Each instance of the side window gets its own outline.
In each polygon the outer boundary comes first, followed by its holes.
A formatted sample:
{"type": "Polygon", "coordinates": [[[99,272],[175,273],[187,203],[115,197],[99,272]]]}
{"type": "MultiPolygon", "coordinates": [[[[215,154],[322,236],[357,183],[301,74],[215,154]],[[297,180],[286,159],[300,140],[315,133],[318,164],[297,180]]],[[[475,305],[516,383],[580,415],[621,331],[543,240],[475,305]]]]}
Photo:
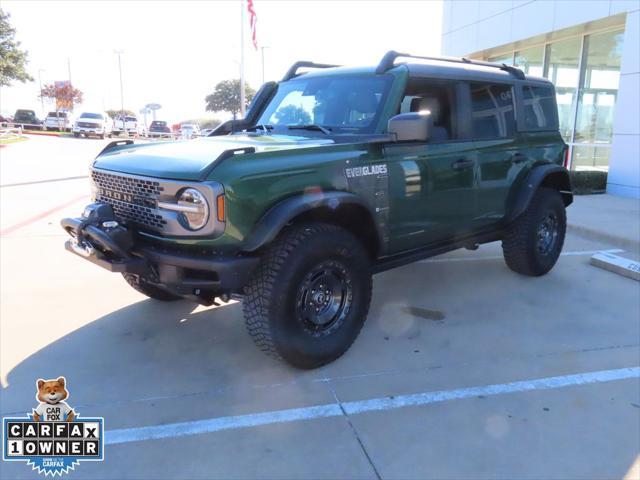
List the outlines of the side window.
{"type": "Polygon", "coordinates": [[[435,142],[454,140],[459,138],[457,131],[455,101],[455,82],[444,82],[436,80],[415,77],[409,79],[402,102],[399,109],[399,113],[418,112],[428,110],[433,118],[433,129],[430,141],[435,142]]]}
{"type": "Polygon", "coordinates": [[[557,109],[554,90],[550,87],[523,85],[523,111],[524,129],[529,130],[546,129],[553,130],[558,128],[558,120],[557,109]]]}
{"type": "Polygon", "coordinates": [[[513,98],[513,91],[510,85],[471,83],[471,101],[473,130],[475,138],[501,138],[514,136],[515,131],[515,120],[513,98]]]}

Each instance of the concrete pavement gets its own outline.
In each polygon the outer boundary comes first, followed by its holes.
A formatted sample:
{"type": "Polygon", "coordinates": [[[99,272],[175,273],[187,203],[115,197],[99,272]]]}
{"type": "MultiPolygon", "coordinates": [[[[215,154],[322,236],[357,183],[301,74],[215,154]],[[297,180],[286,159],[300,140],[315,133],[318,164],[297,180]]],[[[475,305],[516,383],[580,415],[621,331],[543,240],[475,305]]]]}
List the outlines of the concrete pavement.
{"type": "Polygon", "coordinates": [[[640,251],[640,199],[621,197],[605,194],[597,195],[575,196],[574,203],[568,210],[567,216],[568,222],[568,229],[573,233],[595,240],[607,242],[630,250],[637,255],[640,251]]]}
{"type": "MultiPolygon", "coordinates": [[[[535,380],[640,366],[640,291],[635,281],[589,266],[590,253],[619,246],[570,234],[558,265],[545,277],[527,279],[506,269],[498,243],[483,246],[476,252],[458,251],[375,276],[372,310],[360,336],[344,357],[320,370],[299,371],[266,357],[255,348],[244,329],[239,303],[207,308],[186,302],[158,303],[139,295],[120,278],[63,251],[59,217],[78,214],[84,204],[82,198],[40,218],[42,199],[57,207],[87,191],[83,180],[1,188],[3,214],[0,223],[2,230],[26,218],[35,219],[0,238],[1,279],[0,312],[0,413],[23,415],[35,405],[35,379],[66,375],[71,395],[68,402],[82,415],[105,416],[106,431],[170,425],[181,422],[228,422],[228,429],[192,434],[179,429],[167,438],[108,445],[103,463],[83,463],[67,478],[310,478],[631,478],[640,461],[640,381],[635,377],[610,381],[574,383],[552,390],[538,388],[535,380]],[[480,395],[353,414],[348,402],[392,401],[404,395],[456,391],[523,381],[533,389],[480,395]],[[275,412],[318,407],[338,408],[338,416],[312,416],[282,423],[275,412]],[[239,425],[223,418],[261,415],[270,421],[263,424],[239,425]]],[[[0,463],[1,478],[34,478],[30,469],[22,463],[0,463]]],[[[68,144],[69,164],[84,169],[86,143],[68,144]]],[[[2,170],[17,179],[22,155],[16,148],[2,170]]]]}

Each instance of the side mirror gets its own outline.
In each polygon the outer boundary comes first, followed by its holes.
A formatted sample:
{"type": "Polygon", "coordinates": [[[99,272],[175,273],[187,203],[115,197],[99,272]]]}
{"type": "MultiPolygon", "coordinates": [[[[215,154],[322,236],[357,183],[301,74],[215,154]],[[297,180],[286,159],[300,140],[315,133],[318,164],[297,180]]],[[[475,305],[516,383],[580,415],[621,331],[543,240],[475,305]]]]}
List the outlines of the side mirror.
{"type": "Polygon", "coordinates": [[[388,122],[388,132],[395,136],[395,141],[428,141],[431,135],[433,124],[433,119],[430,112],[425,111],[423,112],[415,112],[399,114],[391,118],[388,122]]]}

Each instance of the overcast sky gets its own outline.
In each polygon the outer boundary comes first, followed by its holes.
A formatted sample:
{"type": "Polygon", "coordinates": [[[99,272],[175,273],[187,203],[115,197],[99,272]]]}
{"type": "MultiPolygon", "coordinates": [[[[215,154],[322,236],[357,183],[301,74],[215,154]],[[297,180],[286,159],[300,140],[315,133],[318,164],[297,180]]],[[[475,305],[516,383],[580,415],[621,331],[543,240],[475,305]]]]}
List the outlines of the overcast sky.
{"type": "MultiPolygon", "coordinates": [[[[18,107],[40,111],[38,77],[39,69],[43,83],[68,79],[68,61],[70,65],[72,83],[84,92],[85,103],[78,110],[120,108],[120,91],[116,50],[123,49],[124,107],[138,112],[146,103],[155,102],[163,106],[157,117],[173,122],[206,116],[204,99],[218,81],[239,76],[240,4],[239,0],[183,1],[52,1],[2,0],[2,8],[11,15],[11,22],[17,30],[17,38],[29,53],[28,71],[36,81],[0,88],[0,111],[12,114],[18,107]]],[[[440,53],[441,5],[440,0],[362,0],[358,1],[330,0],[253,0],[258,15],[257,32],[259,46],[265,46],[266,80],[279,79],[294,61],[303,59],[321,62],[360,65],[375,64],[387,50],[392,49],[420,54],[436,54],[440,53]]],[[[245,70],[248,83],[257,88],[262,82],[260,50],[255,51],[250,41],[247,20],[245,48],[245,70]]]]}

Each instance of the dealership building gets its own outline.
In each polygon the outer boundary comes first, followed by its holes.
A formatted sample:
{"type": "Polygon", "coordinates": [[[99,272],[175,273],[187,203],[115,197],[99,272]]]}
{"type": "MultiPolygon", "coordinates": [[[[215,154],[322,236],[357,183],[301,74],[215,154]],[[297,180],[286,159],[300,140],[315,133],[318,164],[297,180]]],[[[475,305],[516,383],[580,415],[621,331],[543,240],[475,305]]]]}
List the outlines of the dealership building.
{"type": "Polygon", "coordinates": [[[640,198],[640,0],[592,0],[588,1],[556,0],[495,0],[444,0],[442,47],[442,55],[461,56],[516,65],[526,73],[549,78],[556,86],[561,132],[570,148],[570,169],[575,170],[598,170],[607,172],[607,193],[640,198]]]}

